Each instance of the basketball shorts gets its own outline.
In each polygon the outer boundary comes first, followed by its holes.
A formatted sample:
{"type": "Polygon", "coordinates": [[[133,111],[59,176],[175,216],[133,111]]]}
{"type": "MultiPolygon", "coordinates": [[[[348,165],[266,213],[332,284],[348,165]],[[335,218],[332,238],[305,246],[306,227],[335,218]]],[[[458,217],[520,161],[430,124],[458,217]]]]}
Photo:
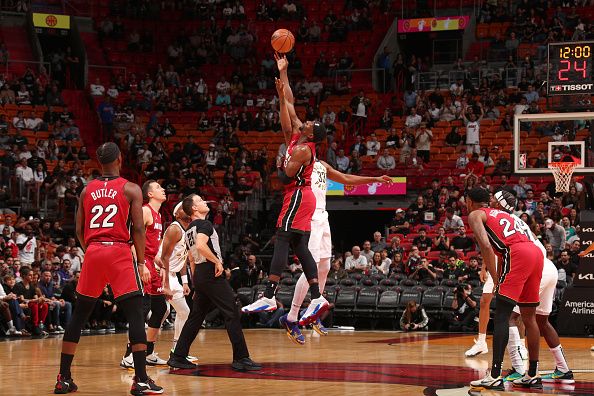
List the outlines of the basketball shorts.
{"type": "Polygon", "coordinates": [[[105,286],[109,284],[113,292],[116,301],[135,295],[142,295],[142,282],[131,252],[130,245],[126,243],[114,242],[93,242],[89,244],[85,254],[85,260],[76,289],[79,294],[89,297],[96,298],[100,296],[105,286]]]}
{"type": "Polygon", "coordinates": [[[145,264],[151,275],[149,283],[144,285],[144,290],[146,294],[153,295],[159,295],[163,294],[162,279],[161,275],[157,271],[156,267],[154,263],[154,258],[150,257],[145,257],[145,264]]]}
{"type": "Polygon", "coordinates": [[[311,222],[311,231],[308,246],[316,263],[319,263],[321,259],[332,257],[332,244],[330,228],[328,217],[328,212],[324,211],[322,212],[316,210],[311,222]]]}
{"type": "Polygon", "coordinates": [[[283,198],[283,205],[277,221],[277,228],[285,232],[295,232],[304,234],[311,231],[311,221],[315,210],[316,202],[315,196],[310,187],[301,187],[286,191],[283,198]]]}
{"type": "Polygon", "coordinates": [[[174,272],[170,272],[169,275],[169,280],[170,290],[172,291],[173,295],[172,299],[174,300],[178,299],[183,298],[185,297],[183,293],[183,288],[179,281],[176,273],[174,272]]]}
{"type": "Polygon", "coordinates": [[[539,306],[539,296],[540,284],[542,276],[544,258],[541,250],[533,242],[525,242],[516,244],[510,246],[500,262],[499,269],[500,279],[495,291],[496,295],[513,303],[522,306],[539,306]]]}
{"type": "MultiPolygon", "coordinates": [[[[552,310],[557,281],[558,281],[558,272],[556,266],[548,259],[546,257],[543,267],[542,278],[540,284],[539,293],[540,303],[536,310],[536,314],[546,316],[550,314],[552,310]]],[[[516,306],[513,311],[519,314],[520,310],[518,306],[516,306]]]]}

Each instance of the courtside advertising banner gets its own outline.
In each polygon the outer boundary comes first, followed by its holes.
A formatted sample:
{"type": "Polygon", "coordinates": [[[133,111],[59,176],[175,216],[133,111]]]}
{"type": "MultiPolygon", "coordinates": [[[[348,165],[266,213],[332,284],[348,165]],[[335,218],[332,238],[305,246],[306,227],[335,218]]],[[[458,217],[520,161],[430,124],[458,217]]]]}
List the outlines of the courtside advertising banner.
{"type": "Polygon", "coordinates": [[[55,29],[59,29],[70,30],[70,16],[68,15],[53,14],[37,13],[33,13],[33,25],[38,28],[55,29]]]}

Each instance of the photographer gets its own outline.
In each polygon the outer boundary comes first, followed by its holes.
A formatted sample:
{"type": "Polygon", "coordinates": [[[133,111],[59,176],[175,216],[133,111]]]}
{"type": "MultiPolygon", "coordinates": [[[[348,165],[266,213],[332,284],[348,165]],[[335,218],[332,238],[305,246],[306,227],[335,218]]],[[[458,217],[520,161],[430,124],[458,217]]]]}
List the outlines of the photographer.
{"type": "Polygon", "coordinates": [[[471,295],[472,287],[467,284],[456,286],[454,301],[453,299],[451,308],[453,309],[452,315],[449,319],[449,331],[456,332],[460,331],[467,332],[475,331],[475,319],[478,312],[476,299],[471,295]]]}
{"type": "Polygon", "coordinates": [[[416,304],[416,302],[411,300],[412,301],[408,301],[406,310],[404,311],[400,320],[400,326],[403,331],[417,331],[422,330],[426,331],[428,329],[428,325],[429,319],[422,306],[416,304]]]}

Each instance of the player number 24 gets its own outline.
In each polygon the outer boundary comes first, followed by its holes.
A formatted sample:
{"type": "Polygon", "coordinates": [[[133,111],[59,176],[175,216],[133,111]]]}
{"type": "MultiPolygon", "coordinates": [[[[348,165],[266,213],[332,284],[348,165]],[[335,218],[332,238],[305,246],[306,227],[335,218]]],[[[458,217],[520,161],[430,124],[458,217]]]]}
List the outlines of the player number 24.
{"type": "Polygon", "coordinates": [[[109,221],[117,214],[118,209],[116,204],[111,204],[104,208],[102,205],[96,205],[91,208],[91,213],[94,214],[90,222],[89,228],[93,229],[98,228],[114,228],[114,223],[109,221]],[[104,214],[106,214],[102,222],[98,222],[99,218],[104,214]]]}
{"type": "Polygon", "coordinates": [[[527,224],[522,221],[514,220],[513,225],[513,230],[512,225],[510,221],[506,218],[502,218],[499,223],[499,225],[504,227],[503,234],[506,238],[518,232],[519,232],[527,236],[532,240],[532,236],[531,231],[527,224]]]}

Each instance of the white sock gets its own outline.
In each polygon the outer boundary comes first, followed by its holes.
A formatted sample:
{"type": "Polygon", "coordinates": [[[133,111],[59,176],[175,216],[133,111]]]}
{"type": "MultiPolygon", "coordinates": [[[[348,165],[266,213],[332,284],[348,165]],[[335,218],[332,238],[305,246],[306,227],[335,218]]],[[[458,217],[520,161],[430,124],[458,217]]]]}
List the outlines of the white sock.
{"type": "Polygon", "coordinates": [[[11,320],[7,322],[7,324],[10,330],[15,329],[15,327],[13,323],[13,320],[11,320]]]}
{"type": "Polygon", "coordinates": [[[561,345],[558,345],[558,346],[554,348],[550,348],[550,350],[553,355],[554,359],[556,363],[556,368],[564,373],[570,371],[567,363],[565,357],[563,349],[561,345]]]}
{"type": "Polygon", "coordinates": [[[478,338],[477,342],[480,343],[486,343],[486,334],[482,333],[479,333],[478,336],[478,338]]]}
{"type": "Polygon", "coordinates": [[[509,326],[509,338],[507,346],[508,353],[509,353],[512,366],[519,374],[524,375],[526,370],[524,363],[519,353],[517,348],[521,343],[521,341],[518,329],[516,326],[509,326]]]}
{"type": "Polygon", "coordinates": [[[307,293],[309,289],[309,285],[306,278],[304,273],[302,273],[297,282],[292,302],[290,311],[287,318],[291,322],[297,322],[298,318],[299,311],[307,293]]]}

